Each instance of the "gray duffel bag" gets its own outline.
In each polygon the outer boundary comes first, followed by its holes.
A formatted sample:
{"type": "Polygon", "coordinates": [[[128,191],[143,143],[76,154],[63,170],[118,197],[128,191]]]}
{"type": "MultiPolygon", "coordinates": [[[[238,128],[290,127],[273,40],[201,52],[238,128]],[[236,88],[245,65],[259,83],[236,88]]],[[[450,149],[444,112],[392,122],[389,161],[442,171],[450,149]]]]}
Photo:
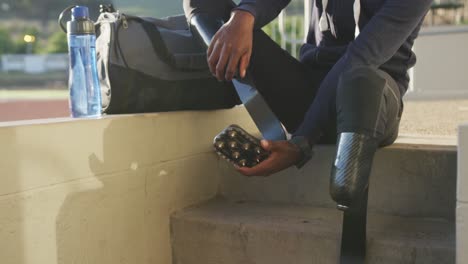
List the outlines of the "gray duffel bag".
{"type": "Polygon", "coordinates": [[[206,60],[206,50],[193,39],[187,25],[186,19],[183,15],[170,17],[161,19],[137,17],[123,14],[119,12],[102,12],[96,23],[96,44],[98,72],[100,80],[104,113],[112,114],[152,112],[183,110],[200,110],[229,108],[239,103],[238,97],[231,84],[218,82],[209,72],[206,60]]]}

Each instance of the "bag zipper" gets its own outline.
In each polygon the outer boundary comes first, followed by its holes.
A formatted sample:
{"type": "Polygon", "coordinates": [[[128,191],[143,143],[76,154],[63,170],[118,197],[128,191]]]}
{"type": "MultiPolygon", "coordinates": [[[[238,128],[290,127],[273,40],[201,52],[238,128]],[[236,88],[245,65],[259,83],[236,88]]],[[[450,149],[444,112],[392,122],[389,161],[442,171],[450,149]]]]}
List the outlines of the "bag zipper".
{"type": "Polygon", "coordinates": [[[124,29],[128,29],[128,22],[127,18],[125,14],[121,14],[122,21],[122,25],[124,29]]]}

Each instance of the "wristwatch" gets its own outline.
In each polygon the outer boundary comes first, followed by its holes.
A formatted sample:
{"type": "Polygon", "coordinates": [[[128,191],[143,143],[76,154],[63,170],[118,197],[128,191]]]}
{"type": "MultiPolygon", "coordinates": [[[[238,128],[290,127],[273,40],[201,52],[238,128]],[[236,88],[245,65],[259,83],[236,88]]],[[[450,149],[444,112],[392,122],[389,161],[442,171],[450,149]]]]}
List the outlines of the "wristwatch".
{"type": "Polygon", "coordinates": [[[311,147],[307,138],[303,136],[295,136],[288,140],[288,142],[297,146],[301,152],[301,158],[295,165],[298,169],[302,168],[312,157],[313,155],[313,151],[311,147]]]}

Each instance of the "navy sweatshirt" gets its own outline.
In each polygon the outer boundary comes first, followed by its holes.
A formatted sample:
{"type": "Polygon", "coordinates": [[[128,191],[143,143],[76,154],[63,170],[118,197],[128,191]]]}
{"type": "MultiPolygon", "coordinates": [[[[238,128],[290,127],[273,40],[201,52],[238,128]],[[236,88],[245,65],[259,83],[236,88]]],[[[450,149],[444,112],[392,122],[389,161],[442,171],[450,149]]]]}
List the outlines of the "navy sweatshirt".
{"type": "MultiPolygon", "coordinates": [[[[305,117],[304,122],[294,134],[311,138],[317,138],[326,124],[330,119],[330,115],[335,111],[329,107],[335,105],[337,79],[342,73],[355,67],[365,66],[383,70],[392,76],[398,84],[402,95],[406,92],[409,81],[407,72],[416,62],[416,58],[412,50],[413,43],[419,32],[423,20],[433,0],[361,0],[361,13],[359,21],[360,35],[355,40],[355,25],[353,9],[354,0],[329,0],[327,12],[333,21],[335,29],[335,36],[330,31],[320,32],[319,27],[319,20],[323,10],[321,0],[315,0],[307,41],[301,49],[300,59],[305,63],[325,64],[330,63],[331,70],[322,83],[314,101],[305,117]]],[[[237,8],[249,12],[255,16],[255,28],[260,28],[267,24],[277,16],[281,10],[289,4],[290,0],[242,0],[237,8]]]]}

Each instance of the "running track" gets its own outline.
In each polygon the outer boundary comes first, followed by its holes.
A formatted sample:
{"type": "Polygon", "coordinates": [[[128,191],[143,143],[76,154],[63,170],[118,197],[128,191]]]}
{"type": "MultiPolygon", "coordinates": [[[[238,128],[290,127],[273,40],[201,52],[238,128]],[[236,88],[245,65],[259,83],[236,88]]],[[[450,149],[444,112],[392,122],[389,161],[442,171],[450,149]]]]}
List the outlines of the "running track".
{"type": "Polygon", "coordinates": [[[56,100],[24,100],[1,102],[0,100],[0,122],[21,120],[40,119],[46,118],[67,117],[69,116],[68,104],[68,100],[60,99],[56,100]]]}

